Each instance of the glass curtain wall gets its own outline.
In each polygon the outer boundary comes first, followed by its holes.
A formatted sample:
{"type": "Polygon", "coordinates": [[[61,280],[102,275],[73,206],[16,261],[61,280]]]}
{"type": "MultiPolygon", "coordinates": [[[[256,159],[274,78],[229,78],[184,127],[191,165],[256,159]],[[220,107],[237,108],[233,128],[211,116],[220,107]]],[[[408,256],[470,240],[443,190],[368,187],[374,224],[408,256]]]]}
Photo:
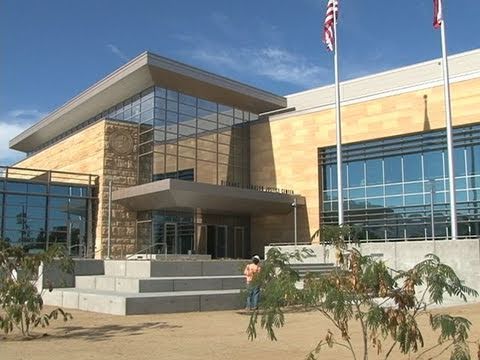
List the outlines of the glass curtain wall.
{"type": "MultiPolygon", "coordinates": [[[[449,187],[445,130],[347,145],[343,146],[344,166],[343,170],[345,219],[348,224],[358,226],[362,231],[359,237],[366,240],[427,239],[431,238],[431,198],[433,198],[435,238],[445,238],[449,236],[449,187]]],[[[460,236],[468,237],[480,235],[480,135],[480,125],[454,128],[455,179],[456,185],[458,227],[460,236]]],[[[337,205],[337,188],[336,151],[334,147],[319,149],[319,167],[322,178],[321,187],[323,213],[320,220],[325,224],[338,224],[337,205]]]]}
{"type": "Polygon", "coordinates": [[[140,184],[166,178],[175,178],[213,184],[231,184],[237,186],[246,186],[249,182],[249,122],[258,119],[257,115],[241,110],[159,87],[154,87],[154,108],[153,117],[142,117],[140,121],[139,174],[140,184]]]}
{"type": "MultiPolygon", "coordinates": [[[[139,184],[170,178],[220,185],[246,186],[250,183],[249,174],[249,122],[259,119],[257,115],[235,108],[160,87],[153,87],[150,92],[144,92],[140,100],[139,133],[139,184]]],[[[184,254],[194,250],[195,224],[195,208],[188,211],[178,212],[164,210],[138,214],[137,233],[142,234],[137,242],[145,242],[144,238],[150,234],[154,252],[163,252],[184,254]]]]}
{"type": "MultiPolygon", "coordinates": [[[[87,248],[88,230],[92,220],[91,214],[94,188],[92,186],[75,183],[71,184],[44,179],[26,180],[34,170],[24,170],[12,168],[1,168],[0,185],[0,238],[12,244],[22,246],[28,251],[35,252],[44,250],[53,244],[60,244],[68,248],[71,254],[81,256],[85,255],[87,248]]],[[[50,179],[55,178],[57,173],[50,173],[50,179]]],[[[60,175],[65,178],[65,173],[60,175]]]]}

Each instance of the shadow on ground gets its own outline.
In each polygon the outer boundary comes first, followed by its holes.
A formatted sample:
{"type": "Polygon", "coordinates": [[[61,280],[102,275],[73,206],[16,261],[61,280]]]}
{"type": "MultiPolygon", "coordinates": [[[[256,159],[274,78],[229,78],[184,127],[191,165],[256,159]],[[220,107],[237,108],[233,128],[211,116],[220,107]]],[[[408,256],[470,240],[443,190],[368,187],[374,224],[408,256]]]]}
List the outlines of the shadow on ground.
{"type": "Polygon", "coordinates": [[[54,334],[50,334],[45,338],[54,338],[61,339],[70,338],[83,339],[87,341],[104,341],[116,336],[134,336],[143,334],[143,330],[161,330],[181,328],[183,326],[175,325],[171,325],[165,322],[147,322],[142,324],[120,325],[115,324],[93,327],[67,326],[59,328],[54,334]]]}

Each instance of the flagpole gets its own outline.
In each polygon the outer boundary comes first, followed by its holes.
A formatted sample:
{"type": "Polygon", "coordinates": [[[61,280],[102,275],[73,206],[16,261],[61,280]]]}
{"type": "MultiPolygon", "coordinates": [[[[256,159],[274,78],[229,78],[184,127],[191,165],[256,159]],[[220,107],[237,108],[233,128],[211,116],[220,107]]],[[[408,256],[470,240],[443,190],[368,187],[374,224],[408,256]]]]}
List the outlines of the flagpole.
{"type": "Polygon", "coordinates": [[[341,121],[340,98],[339,73],[338,68],[338,58],[337,35],[337,21],[338,3],[333,6],[334,45],[334,62],[335,84],[335,102],[336,124],[336,139],[337,161],[337,180],[338,212],[338,223],[340,226],[344,224],[343,195],[342,172],[342,150],[341,121]]]}
{"type": "Polygon", "coordinates": [[[441,1],[439,3],[442,19],[440,24],[441,32],[442,54],[442,60],[444,87],[444,102],[446,121],[447,144],[448,160],[449,182],[449,191],[451,226],[451,236],[452,240],[456,240],[458,235],[457,228],[456,197],[456,192],[454,168],[454,158],[453,141],[452,130],[451,105],[448,64],[445,31],[445,20],[443,16],[443,5],[441,1]]]}

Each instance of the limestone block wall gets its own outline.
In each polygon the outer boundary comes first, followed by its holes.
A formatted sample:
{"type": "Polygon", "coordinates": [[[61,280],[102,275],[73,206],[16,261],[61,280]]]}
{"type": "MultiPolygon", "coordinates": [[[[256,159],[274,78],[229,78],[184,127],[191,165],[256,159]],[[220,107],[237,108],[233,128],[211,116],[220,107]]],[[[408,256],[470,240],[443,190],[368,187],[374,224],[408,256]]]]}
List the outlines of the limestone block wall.
{"type": "MultiPolygon", "coordinates": [[[[106,247],[108,232],[108,186],[110,179],[112,182],[112,191],[121,188],[133,186],[137,185],[138,159],[137,149],[138,141],[138,126],[134,124],[130,124],[111,121],[105,121],[105,137],[104,166],[103,173],[99,181],[99,213],[101,213],[102,224],[100,238],[97,233],[97,248],[103,247],[102,253],[106,253],[106,247]]],[[[113,256],[123,255],[137,251],[136,240],[136,213],[117,203],[112,203],[111,240],[111,252],[113,256]]]]}
{"type": "MultiPolygon", "coordinates": [[[[109,120],[102,120],[19,162],[15,166],[29,168],[77,172],[99,176],[98,200],[93,216],[96,221],[95,234],[95,257],[101,257],[106,255],[108,208],[108,182],[111,178],[113,190],[122,187],[136,185],[137,171],[137,158],[138,126],[109,120]]],[[[113,255],[134,251],[135,245],[136,213],[129,211],[121,205],[113,204],[112,209],[112,251],[113,255]]]]}
{"type": "MultiPolygon", "coordinates": [[[[320,211],[317,148],[335,145],[335,116],[334,109],[327,109],[301,114],[283,114],[272,117],[267,121],[252,123],[250,136],[251,142],[251,183],[290,189],[306,197],[306,210],[299,220],[299,242],[309,241],[310,237],[319,227],[320,211]]],[[[343,144],[361,141],[444,128],[445,124],[444,115],[443,87],[437,86],[348,105],[342,107],[342,139],[343,144]]],[[[480,121],[480,79],[472,79],[451,84],[453,125],[463,125],[480,121]]],[[[292,242],[292,221],[287,220],[285,216],[252,217],[252,243],[259,241],[266,244],[273,241],[292,242]]]]}

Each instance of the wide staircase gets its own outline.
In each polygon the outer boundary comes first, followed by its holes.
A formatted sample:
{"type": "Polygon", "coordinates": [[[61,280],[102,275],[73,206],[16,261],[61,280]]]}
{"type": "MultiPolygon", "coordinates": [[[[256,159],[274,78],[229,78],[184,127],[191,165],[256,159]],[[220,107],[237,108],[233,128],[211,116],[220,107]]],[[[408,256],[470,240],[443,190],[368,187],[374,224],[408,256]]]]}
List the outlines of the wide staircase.
{"type": "Polygon", "coordinates": [[[226,310],[242,308],[243,302],[240,293],[245,287],[242,272],[247,261],[241,260],[219,260],[201,261],[197,260],[167,261],[127,260],[105,260],[104,265],[104,275],[75,276],[75,288],[57,288],[50,292],[46,291],[43,296],[45,305],[61,306],[68,309],[76,309],[95,312],[119,315],[150,314],[201,311],[226,310]]]}

